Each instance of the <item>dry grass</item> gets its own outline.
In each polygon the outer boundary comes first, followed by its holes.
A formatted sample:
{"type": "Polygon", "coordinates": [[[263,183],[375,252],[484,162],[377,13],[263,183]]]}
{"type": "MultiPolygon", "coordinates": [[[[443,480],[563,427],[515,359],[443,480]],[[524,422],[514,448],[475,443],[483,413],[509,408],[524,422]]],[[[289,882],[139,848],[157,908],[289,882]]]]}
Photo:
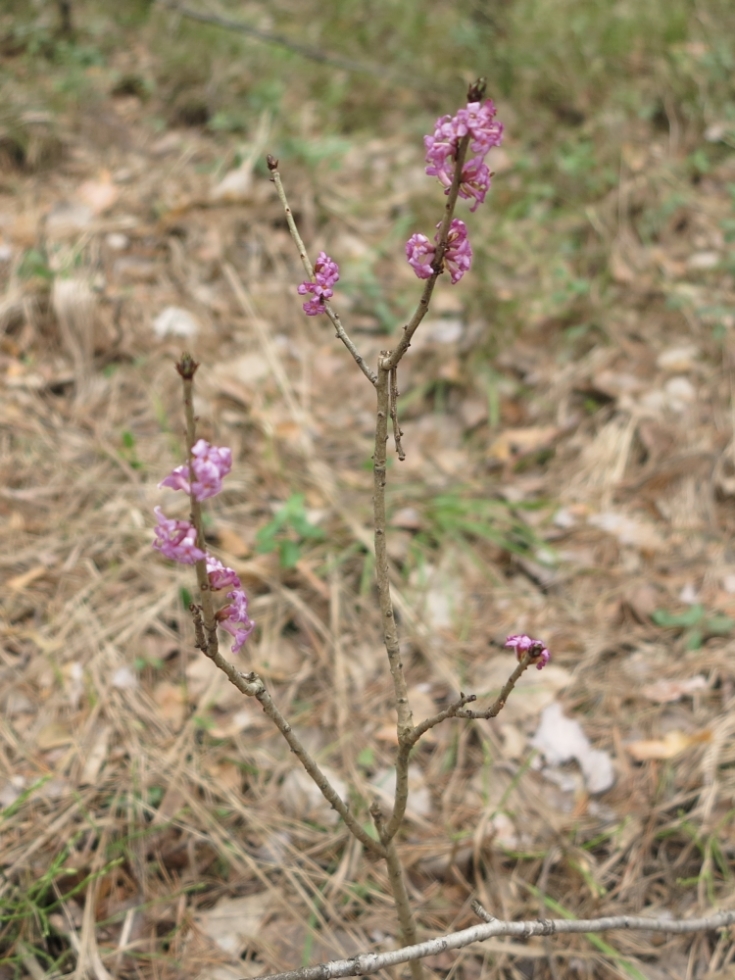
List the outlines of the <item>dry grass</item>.
{"type": "MultiPolygon", "coordinates": [[[[194,653],[187,598],[192,576],[159,560],[149,547],[158,480],[180,460],[184,425],[173,364],[184,342],[201,362],[198,410],[202,434],[234,448],[234,473],[210,510],[211,547],[244,578],[259,628],[244,652],[317,759],[350,786],[352,809],[363,814],[393,756],[394,718],[373,593],[370,542],[372,391],[321,321],[305,319],[293,287],[302,277],[271,186],[254,163],[268,145],[269,113],[261,111],[252,155],[197,128],[154,129],[160,107],[125,89],[58,121],[65,154],[49,168],[7,169],[0,188],[0,234],[11,249],[0,267],[1,480],[0,976],[246,977],[392,944],[396,930],[383,869],[369,861],[295,773],[286,747],[260,714],[194,653]],[[257,550],[256,533],[298,492],[325,538],[303,542],[295,569],[257,550]],[[167,305],[187,308],[200,328],[192,341],[155,335],[152,321],[167,305]],[[214,942],[213,911],[230,899],[239,926],[221,927],[230,955],[214,942]],[[212,190],[243,156],[242,183],[231,201],[212,190]]],[[[731,151],[692,183],[685,133],[677,144],[641,123],[610,191],[603,187],[585,213],[562,214],[549,231],[528,190],[528,213],[511,214],[521,195],[514,174],[528,153],[511,126],[490,216],[479,218],[479,253],[493,253],[494,298],[444,287],[402,374],[406,463],[390,467],[395,585],[415,714],[430,714],[460,690],[496,690],[509,657],[497,645],[509,631],[544,636],[555,662],[493,722],[441,727],[416,751],[414,800],[401,847],[421,928],[432,934],[473,923],[471,897],[502,918],[633,913],[688,915],[731,904],[735,832],[735,676],[732,637],[707,633],[706,615],[735,615],[732,501],[733,250],[721,223],[735,177],[731,151]],[[614,763],[617,783],[601,797],[590,796],[574,763],[553,772],[537,770],[529,744],[544,704],[556,697],[614,763]],[[651,613],[690,609],[681,595],[704,606],[701,643],[685,628],[655,626],[651,613]],[[589,249],[588,289],[575,287],[582,259],[547,260],[552,237],[589,249]],[[650,685],[700,675],[705,686],[668,702],[656,701],[650,685]],[[665,738],[671,739],[639,762],[628,746],[665,738]]],[[[409,268],[393,260],[414,210],[427,211],[419,140],[355,135],[338,161],[281,164],[306,242],[339,258],[345,287],[336,299],[370,360],[386,342],[381,320],[400,315],[417,288],[409,268]],[[372,309],[375,272],[384,276],[383,313],[372,309]]],[[[584,936],[525,945],[498,940],[431,965],[462,977],[715,977],[734,969],[731,938],[611,934],[600,943],[584,936]]],[[[302,113],[301,139],[316,140],[319,123],[302,113]]]]}

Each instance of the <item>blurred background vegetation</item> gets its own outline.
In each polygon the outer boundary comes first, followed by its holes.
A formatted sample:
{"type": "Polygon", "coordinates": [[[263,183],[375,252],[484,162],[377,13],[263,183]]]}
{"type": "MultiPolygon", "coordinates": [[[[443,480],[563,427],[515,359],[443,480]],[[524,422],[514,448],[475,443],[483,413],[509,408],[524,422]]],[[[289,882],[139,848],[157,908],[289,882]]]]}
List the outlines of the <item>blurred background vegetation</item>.
{"type": "MultiPolygon", "coordinates": [[[[390,0],[284,0],[179,4],[173,0],[5,0],[0,17],[1,86],[0,159],[24,170],[52,165],[62,129],[81,125],[96,104],[111,94],[132,94],[145,101],[153,128],[201,126],[225,146],[247,144],[265,111],[270,119],[273,152],[313,167],[335,165],[356,139],[404,134],[414,143],[430,128],[432,119],[459,103],[468,82],[483,74],[505,124],[512,165],[498,169],[492,206],[476,216],[479,231],[473,236],[485,276],[473,278],[470,297],[503,328],[528,320],[529,311],[501,280],[523,277],[525,294],[539,286],[536,319],[553,316],[563,325],[594,323],[593,301],[609,300],[604,241],[585,208],[616,189],[622,165],[650,171],[649,148],[657,143],[666,148],[655,165],[667,169],[667,187],[646,207],[636,232],[650,242],[685,195],[735,144],[735,6],[728,0],[476,0],[454,3],[390,0]],[[191,13],[222,21],[209,24],[193,18],[191,13]]],[[[404,233],[405,213],[389,241],[404,233]]]]}

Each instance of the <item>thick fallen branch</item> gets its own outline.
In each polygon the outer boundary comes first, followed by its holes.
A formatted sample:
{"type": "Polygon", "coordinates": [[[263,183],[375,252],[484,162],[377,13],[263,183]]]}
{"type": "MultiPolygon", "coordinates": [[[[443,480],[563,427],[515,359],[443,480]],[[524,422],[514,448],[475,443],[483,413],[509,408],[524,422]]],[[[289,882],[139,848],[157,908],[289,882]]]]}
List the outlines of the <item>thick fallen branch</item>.
{"type": "Polygon", "coordinates": [[[373,974],[388,967],[460,948],[497,936],[513,936],[526,939],[536,936],[549,936],[568,933],[595,933],[620,929],[676,933],[689,933],[719,930],[735,923],[735,910],[697,919],[681,920],[635,916],[613,916],[587,920],[542,920],[507,922],[495,920],[422,943],[383,953],[367,953],[345,960],[337,960],[319,965],[267,976],[261,980],[331,980],[335,978],[373,974]]]}

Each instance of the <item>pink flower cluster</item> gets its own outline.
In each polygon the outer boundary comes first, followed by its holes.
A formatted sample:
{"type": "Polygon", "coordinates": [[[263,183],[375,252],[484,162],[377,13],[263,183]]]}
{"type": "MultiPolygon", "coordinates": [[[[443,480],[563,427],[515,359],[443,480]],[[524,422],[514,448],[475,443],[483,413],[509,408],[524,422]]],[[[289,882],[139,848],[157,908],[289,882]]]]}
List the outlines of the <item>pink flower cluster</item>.
{"type": "MultiPolygon", "coordinates": [[[[157,521],[153,546],[166,558],[185,564],[193,564],[204,559],[211,591],[231,589],[226,595],[229,602],[217,612],[215,617],[219,625],[234,637],[232,653],[238,653],[256,624],[248,617],[248,601],[238,574],[212,555],[198,547],[196,530],[190,521],[167,519],[159,506],[154,511],[157,521]]],[[[232,456],[230,448],[212,446],[201,438],[192,449],[191,468],[188,463],[177,467],[158,485],[192,494],[199,502],[215,495],[222,489],[223,479],[231,470],[232,456]]]]}
{"type": "Polygon", "coordinates": [[[504,127],[495,119],[496,109],[491,99],[482,102],[470,102],[453,117],[447,115],[437,120],[433,135],[424,137],[427,164],[426,173],[438,177],[447,194],[453,181],[459,143],[466,136],[470,137],[469,150],[472,154],[463,165],[459,196],[465,199],[474,199],[471,211],[484,201],[490,185],[491,175],[483,159],[492,147],[500,145],[504,127]]]}
{"type": "Polygon", "coordinates": [[[312,298],[303,304],[303,308],[307,315],[314,316],[325,312],[324,302],[334,296],[332,287],[339,279],[339,266],[325,252],[321,250],[314,267],[314,282],[306,281],[300,284],[297,290],[300,295],[313,294],[312,298]]]}
{"type": "Polygon", "coordinates": [[[186,521],[167,519],[159,506],[154,511],[157,521],[155,531],[156,539],[153,546],[167,558],[185,564],[192,564],[205,558],[205,553],[196,546],[196,530],[190,522],[186,521]]]}
{"type": "MultiPolygon", "coordinates": [[[[458,193],[461,198],[474,200],[470,210],[474,211],[484,200],[489,189],[492,175],[484,161],[485,156],[493,146],[497,146],[502,142],[503,125],[495,119],[496,110],[492,100],[470,102],[453,117],[448,115],[437,119],[433,134],[424,137],[428,175],[437,176],[448,194],[453,182],[460,143],[465,137],[469,137],[468,149],[471,155],[464,161],[458,193]]],[[[456,284],[470,267],[472,254],[465,224],[457,219],[453,219],[447,236],[448,242],[443,261],[450,272],[452,284],[456,284]]],[[[436,271],[433,265],[437,246],[441,244],[436,235],[432,245],[425,235],[415,234],[406,242],[406,255],[418,278],[429,279],[436,271]]]]}
{"type": "MultiPolygon", "coordinates": [[[[471,265],[472,249],[467,236],[466,224],[459,219],[452,219],[447,238],[448,245],[443,259],[450,272],[452,285],[458,282],[471,265]]],[[[420,279],[429,279],[434,271],[432,265],[439,240],[439,234],[435,235],[435,244],[431,244],[426,236],[416,233],[408,241],[405,247],[408,261],[420,279]]]]}
{"type": "Polygon", "coordinates": [[[526,653],[530,652],[537,661],[536,666],[539,671],[550,661],[550,653],[543,642],[537,639],[533,639],[526,635],[512,635],[507,637],[505,645],[507,647],[514,648],[519,661],[522,660],[526,653]]]}
{"type": "Polygon", "coordinates": [[[223,479],[230,471],[232,464],[231,450],[226,447],[213,447],[203,439],[199,439],[192,449],[192,459],[191,468],[188,463],[177,467],[159,484],[159,487],[167,487],[177,490],[182,490],[188,494],[193,493],[197,500],[202,501],[219,493],[223,485],[223,479]],[[193,482],[191,475],[192,469],[194,477],[193,482]]]}

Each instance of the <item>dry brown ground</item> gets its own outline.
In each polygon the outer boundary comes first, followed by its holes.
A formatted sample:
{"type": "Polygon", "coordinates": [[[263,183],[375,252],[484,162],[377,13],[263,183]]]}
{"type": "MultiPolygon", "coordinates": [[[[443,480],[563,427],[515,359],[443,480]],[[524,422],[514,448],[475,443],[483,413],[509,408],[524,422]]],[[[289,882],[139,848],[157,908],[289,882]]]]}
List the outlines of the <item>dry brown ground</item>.
{"type": "MultiPolygon", "coordinates": [[[[113,98],[68,139],[58,164],[40,173],[6,172],[0,191],[2,253],[2,607],[0,759],[0,904],[19,913],[0,927],[6,975],[47,976],[44,949],[68,973],[141,977],[250,976],[392,944],[396,932],[383,870],[368,860],[307,788],[267,720],[195,654],[181,590],[193,588],[188,569],[166,564],[150,548],[155,504],[177,505],[155,485],[182,457],[182,410],[174,361],[185,344],[201,362],[197,405],[203,434],[234,448],[234,473],[210,510],[212,546],[244,578],[259,628],[239,661],[261,672],[278,703],[322,763],[353,787],[354,807],[374,793],[393,752],[393,709],[370,583],[370,450],[374,394],[322,321],[303,317],[294,287],[302,277],[271,184],[245,167],[230,201],[213,192],[231,164],[207,137],[188,129],[154,134],[136,97],[113,98]],[[307,545],[294,571],[255,551],[255,531],[297,490],[327,538],[307,545]],[[192,340],[156,336],[152,321],[169,305],[189,310],[199,327],[192,340]],[[20,257],[30,247],[46,254],[55,280],[18,276],[20,257]]],[[[655,609],[735,616],[731,375],[735,300],[732,248],[719,231],[735,157],[688,190],[653,249],[638,244],[628,219],[673,183],[669,147],[629,147],[618,190],[581,220],[618,286],[589,342],[575,346],[547,311],[528,309],[527,325],[496,357],[495,401],[477,382],[471,353],[494,327],[488,319],[464,316],[461,291],[444,286],[402,373],[406,463],[391,467],[395,578],[415,715],[432,712],[460,688],[488,695],[511,665],[500,645],[506,633],[523,631],[545,638],[554,657],[493,723],[446,724],[416,751],[413,805],[401,846],[424,935],[471,925],[474,895],[500,918],[633,912],[685,916],[731,905],[735,844],[735,674],[732,637],[703,634],[701,647],[686,650],[690,633],[653,624],[655,609]],[[525,553],[449,531],[418,562],[411,548],[440,497],[499,500],[498,517],[547,545],[525,553]],[[615,784],[595,795],[575,762],[543,768],[529,754],[542,709],[556,699],[614,764],[615,784]]],[[[423,193],[420,148],[398,138],[355,145],[338,170],[284,173],[306,242],[346,262],[375,247],[394,208],[423,193]]],[[[432,964],[465,976],[720,977],[735,969],[731,937],[610,934],[603,947],[584,936],[524,944],[499,940],[432,964]]],[[[506,292],[522,299],[533,265],[533,221],[526,218],[509,252],[506,292]]],[[[369,360],[387,343],[368,311],[345,316],[369,360]]],[[[386,260],[386,278],[394,295],[417,290],[408,265],[386,260]]],[[[266,117],[253,159],[269,149],[266,117]]],[[[512,136],[502,166],[513,169],[512,136]]]]}

